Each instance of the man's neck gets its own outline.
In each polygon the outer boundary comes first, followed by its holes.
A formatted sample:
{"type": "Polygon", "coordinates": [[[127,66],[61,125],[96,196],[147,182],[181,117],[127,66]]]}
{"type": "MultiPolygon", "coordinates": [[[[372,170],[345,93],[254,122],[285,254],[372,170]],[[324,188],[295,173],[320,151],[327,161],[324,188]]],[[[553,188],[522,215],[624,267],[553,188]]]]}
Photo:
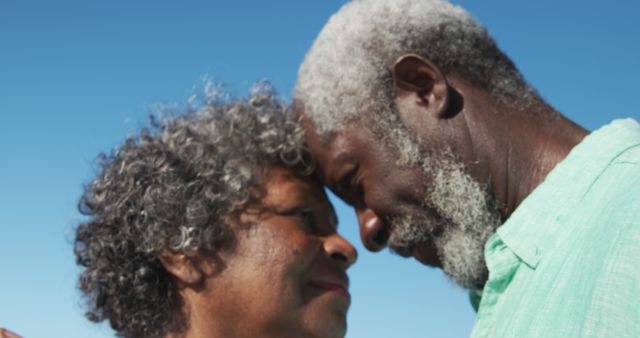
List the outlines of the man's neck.
{"type": "Polygon", "coordinates": [[[507,129],[502,130],[507,136],[503,138],[505,147],[502,151],[502,161],[505,178],[503,182],[507,186],[503,187],[504,195],[502,215],[504,219],[508,218],[511,214],[533,190],[543,182],[551,170],[568,155],[571,150],[588,134],[586,130],[555,111],[524,111],[513,114],[507,129]]]}
{"type": "Polygon", "coordinates": [[[517,110],[506,105],[497,104],[485,96],[485,99],[475,100],[467,107],[465,115],[477,163],[476,171],[479,179],[487,182],[497,201],[502,218],[506,220],[527,196],[541,183],[555,166],[566,157],[572,148],[576,145],[588,134],[586,130],[547,106],[517,110]]]}

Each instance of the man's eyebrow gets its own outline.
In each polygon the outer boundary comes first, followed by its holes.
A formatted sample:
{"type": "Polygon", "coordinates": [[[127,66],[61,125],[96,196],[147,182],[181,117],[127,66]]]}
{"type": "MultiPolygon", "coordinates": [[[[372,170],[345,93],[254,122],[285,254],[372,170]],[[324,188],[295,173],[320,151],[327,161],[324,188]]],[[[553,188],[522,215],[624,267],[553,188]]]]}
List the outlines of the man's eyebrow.
{"type": "Polygon", "coordinates": [[[331,213],[330,222],[331,220],[331,224],[337,231],[339,224],[339,219],[335,211],[332,211],[331,213]]]}

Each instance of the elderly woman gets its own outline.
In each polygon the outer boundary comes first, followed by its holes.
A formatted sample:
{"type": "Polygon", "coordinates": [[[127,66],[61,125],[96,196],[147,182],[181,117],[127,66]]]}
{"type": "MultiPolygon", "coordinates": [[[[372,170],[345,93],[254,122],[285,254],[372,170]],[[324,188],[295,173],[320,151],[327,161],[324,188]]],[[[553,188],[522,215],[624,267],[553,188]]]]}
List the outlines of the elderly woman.
{"type": "Polygon", "coordinates": [[[89,218],[76,229],[75,253],[82,270],[78,285],[88,302],[88,319],[97,322],[107,319],[120,337],[343,337],[346,329],[346,312],[350,303],[346,270],[356,259],[356,249],[336,232],[336,218],[322,187],[311,174],[311,162],[304,148],[302,133],[289,110],[269,92],[258,91],[247,99],[230,103],[210,100],[197,110],[156,123],[127,141],[109,156],[102,156],[99,174],[86,188],[79,207],[89,218]]]}

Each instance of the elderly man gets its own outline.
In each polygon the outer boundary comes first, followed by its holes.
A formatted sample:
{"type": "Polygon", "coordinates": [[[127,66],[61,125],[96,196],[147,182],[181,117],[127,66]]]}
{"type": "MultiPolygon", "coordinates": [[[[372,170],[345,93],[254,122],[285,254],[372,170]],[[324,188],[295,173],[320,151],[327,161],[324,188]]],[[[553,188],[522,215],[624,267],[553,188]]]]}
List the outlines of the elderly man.
{"type": "Polygon", "coordinates": [[[472,337],[640,337],[640,193],[640,125],[632,120],[618,120],[590,134],[555,110],[536,93],[483,27],[464,10],[441,0],[354,0],[331,18],[306,56],[299,73],[295,102],[324,183],[356,209],[363,244],[374,252],[387,246],[403,256],[412,256],[424,264],[442,268],[456,283],[471,290],[478,316],[472,337]]]}

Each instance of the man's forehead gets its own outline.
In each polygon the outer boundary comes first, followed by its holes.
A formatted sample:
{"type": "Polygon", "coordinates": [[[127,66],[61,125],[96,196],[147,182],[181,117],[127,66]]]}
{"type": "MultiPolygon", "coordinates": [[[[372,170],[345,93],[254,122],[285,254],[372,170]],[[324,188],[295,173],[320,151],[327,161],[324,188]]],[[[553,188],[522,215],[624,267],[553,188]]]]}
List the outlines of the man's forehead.
{"type": "Polygon", "coordinates": [[[307,140],[323,148],[330,149],[351,142],[356,139],[373,133],[371,128],[373,119],[365,117],[366,115],[356,118],[348,118],[340,122],[338,127],[327,130],[322,130],[318,127],[318,123],[314,117],[306,113],[303,108],[297,111],[301,125],[305,131],[307,140]]]}
{"type": "Polygon", "coordinates": [[[333,160],[343,152],[349,149],[352,144],[358,137],[364,127],[360,126],[356,121],[349,121],[341,128],[325,134],[320,134],[310,118],[303,114],[299,120],[305,132],[305,136],[310,149],[313,155],[323,160],[328,159],[333,160]]]}
{"type": "Polygon", "coordinates": [[[340,130],[335,132],[327,139],[322,138],[307,117],[302,116],[301,123],[305,132],[308,146],[310,151],[315,158],[317,165],[317,172],[318,176],[325,185],[332,185],[343,170],[364,159],[384,155],[377,152],[382,150],[375,137],[373,132],[364,124],[362,120],[354,120],[347,123],[340,130]]]}
{"type": "Polygon", "coordinates": [[[304,114],[300,115],[300,122],[304,130],[309,150],[314,157],[318,165],[317,170],[318,176],[326,185],[330,179],[327,175],[346,158],[351,156],[351,140],[353,125],[346,126],[339,131],[335,132],[330,135],[320,135],[309,117],[304,114]]]}
{"type": "Polygon", "coordinates": [[[334,141],[336,135],[336,131],[326,132],[321,132],[317,122],[309,115],[302,109],[297,110],[298,118],[299,122],[303,128],[307,142],[314,147],[319,148],[331,148],[331,146],[334,141]]]}

